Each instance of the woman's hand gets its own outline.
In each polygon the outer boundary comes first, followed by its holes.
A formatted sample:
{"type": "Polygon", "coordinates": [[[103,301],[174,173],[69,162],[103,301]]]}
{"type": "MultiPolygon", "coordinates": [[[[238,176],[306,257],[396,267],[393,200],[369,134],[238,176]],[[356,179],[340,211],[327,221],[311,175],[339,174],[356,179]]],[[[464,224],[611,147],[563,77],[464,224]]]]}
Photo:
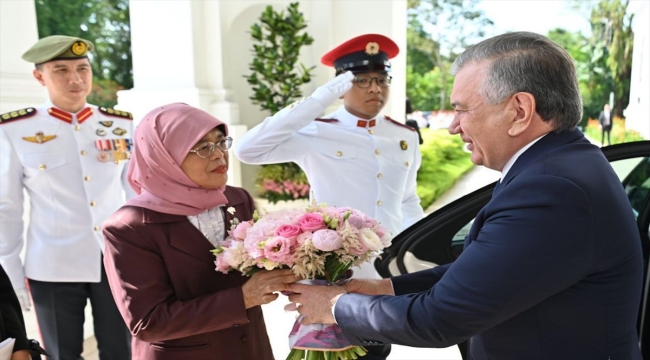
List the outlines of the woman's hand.
{"type": "Polygon", "coordinates": [[[275,293],[288,289],[288,284],[298,280],[290,269],[280,269],[282,270],[263,271],[259,271],[252,275],[250,279],[242,286],[242,290],[246,309],[256,306],[269,303],[275,300],[279,295],[275,293]]]}
{"type": "Polygon", "coordinates": [[[29,351],[27,350],[19,350],[21,351],[17,351],[12,354],[11,360],[31,360],[31,355],[29,351]]]}

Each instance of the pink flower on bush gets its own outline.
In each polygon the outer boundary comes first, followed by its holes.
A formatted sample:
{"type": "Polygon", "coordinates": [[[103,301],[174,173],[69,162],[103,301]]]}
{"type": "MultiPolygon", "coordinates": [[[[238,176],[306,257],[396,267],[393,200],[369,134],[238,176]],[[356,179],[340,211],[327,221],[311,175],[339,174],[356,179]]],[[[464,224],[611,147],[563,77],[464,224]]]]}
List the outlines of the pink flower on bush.
{"type": "Polygon", "coordinates": [[[333,251],[338,249],[341,247],[343,239],[341,237],[336,231],[328,229],[322,229],[314,232],[312,236],[312,242],[314,247],[322,251],[333,251]]]}
{"type": "Polygon", "coordinates": [[[293,261],[293,256],[291,252],[291,240],[280,236],[275,236],[265,242],[264,251],[267,259],[274,262],[290,265],[293,261]]]}
{"type": "Polygon", "coordinates": [[[307,213],[298,219],[298,224],[303,231],[310,231],[314,232],[314,231],[327,228],[326,227],[325,223],[321,214],[317,213],[307,213]]]}
{"type": "Polygon", "coordinates": [[[253,226],[253,222],[251,221],[247,221],[245,222],[239,223],[236,228],[232,231],[231,235],[236,239],[238,240],[242,240],[246,239],[247,234],[247,230],[253,226]]]}

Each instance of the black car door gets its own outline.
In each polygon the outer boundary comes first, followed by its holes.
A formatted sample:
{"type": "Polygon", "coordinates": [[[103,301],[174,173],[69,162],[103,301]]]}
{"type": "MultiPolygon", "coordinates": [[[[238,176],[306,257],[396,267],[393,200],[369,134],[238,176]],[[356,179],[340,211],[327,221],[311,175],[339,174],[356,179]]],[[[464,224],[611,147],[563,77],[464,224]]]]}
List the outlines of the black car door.
{"type": "MultiPolygon", "coordinates": [[[[384,251],[381,257],[375,261],[376,270],[384,277],[394,276],[424,269],[454,261],[462,253],[463,240],[469,229],[474,218],[481,208],[490,200],[495,183],[492,183],[461,198],[432,213],[395,237],[391,246],[384,251]]],[[[645,272],[643,285],[644,289],[638,325],[640,336],[640,344],[645,358],[650,358],[650,315],[648,307],[648,292],[650,277],[647,276],[648,268],[648,252],[650,248],[650,141],[641,141],[609,146],[602,149],[624,186],[634,212],[637,217],[637,224],[641,235],[645,272]]]]}

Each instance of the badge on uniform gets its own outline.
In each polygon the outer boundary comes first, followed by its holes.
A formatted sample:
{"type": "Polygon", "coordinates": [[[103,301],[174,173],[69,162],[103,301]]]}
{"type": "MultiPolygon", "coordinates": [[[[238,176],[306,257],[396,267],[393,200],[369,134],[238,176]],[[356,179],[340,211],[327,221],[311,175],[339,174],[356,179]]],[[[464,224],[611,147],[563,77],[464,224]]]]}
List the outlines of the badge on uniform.
{"type": "Polygon", "coordinates": [[[57,135],[44,135],[43,131],[39,131],[33,136],[23,137],[24,140],[35,143],[41,144],[45,142],[49,141],[57,137],[55,136],[57,135]]]}
{"type": "Polygon", "coordinates": [[[400,146],[402,150],[406,150],[408,149],[408,145],[406,140],[401,140],[400,142],[400,146]]]}
{"type": "Polygon", "coordinates": [[[99,121],[99,123],[105,127],[106,127],[110,128],[113,124],[113,121],[99,121]]]}
{"type": "Polygon", "coordinates": [[[115,128],[112,132],[116,135],[121,136],[127,133],[128,132],[124,129],[117,127],[119,128],[115,128]]]}
{"type": "Polygon", "coordinates": [[[103,139],[99,140],[95,140],[95,145],[99,152],[97,157],[100,162],[107,162],[111,161],[118,163],[122,160],[126,160],[130,159],[132,144],[131,139],[103,139]]]}
{"type": "Polygon", "coordinates": [[[101,136],[106,136],[106,131],[102,129],[97,129],[96,131],[96,135],[101,136]]]}

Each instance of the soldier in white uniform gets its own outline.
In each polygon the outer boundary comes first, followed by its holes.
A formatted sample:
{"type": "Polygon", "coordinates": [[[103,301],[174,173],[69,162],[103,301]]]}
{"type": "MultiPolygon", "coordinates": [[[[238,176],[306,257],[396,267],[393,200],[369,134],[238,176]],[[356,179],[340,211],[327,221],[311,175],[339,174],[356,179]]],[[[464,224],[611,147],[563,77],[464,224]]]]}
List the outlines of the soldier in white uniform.
{"type": "MultiPolygon", "coordinates": [[[[322,64],[335,67],[337,77],[320,87],[309,97],[293,104],[270,117],[249,131],[235,144],[234,153],[242,162],[252,164],[268,164],[295,161],[305,172],[311,185],[312,195],[317,201],[332,206],[355,208],[377,219],[395,235],[424,216],[416,190],[416,177],[421,161],[418,135],[412,128],[379,114],[388,99],[390,91],[389,60],[399,52],[397,45],[390,39],[382,35],[368,34],[351,39],[324,55],[321,60],[322,64]],[[344,105],[334,112],[321,118],[316,118],[339,98],[343,98],[344,105]]],[[[379,278],[373,264],[369,263],[355,270],[355,277],[379,278]]],[[[387,351],[372,351],[367,358],[379,359],[386,357],[387,351]]]]}
{"type": "Polygon", "coordinates": [[[101,360],[130,360],[130,335],[116,307],[107,282],[102,263],[103,238],[100,229],[103,222],[125,202],[125,189],[131,191],[125,178],[132,142],[132,118],[130,113],[99,107],[85,102],[92,87],[92,72],[87,55],[94,45],[85,39],[63,36],[50,36],[40,40],[23,55],[23,59],[36,65],[33,75],[48,91],[50,100],[44,104],[0,115],[0,262],[8,274],[25,311],[31,307],[27,284],[31,293],[44,346],[53,360],[80,360],[83,349],[84,306],[89,298],[92,307],[95,331],[101,360]],[[23,188],[31,200],[24,267],[20,257],[23,244],[23,188]]]}

